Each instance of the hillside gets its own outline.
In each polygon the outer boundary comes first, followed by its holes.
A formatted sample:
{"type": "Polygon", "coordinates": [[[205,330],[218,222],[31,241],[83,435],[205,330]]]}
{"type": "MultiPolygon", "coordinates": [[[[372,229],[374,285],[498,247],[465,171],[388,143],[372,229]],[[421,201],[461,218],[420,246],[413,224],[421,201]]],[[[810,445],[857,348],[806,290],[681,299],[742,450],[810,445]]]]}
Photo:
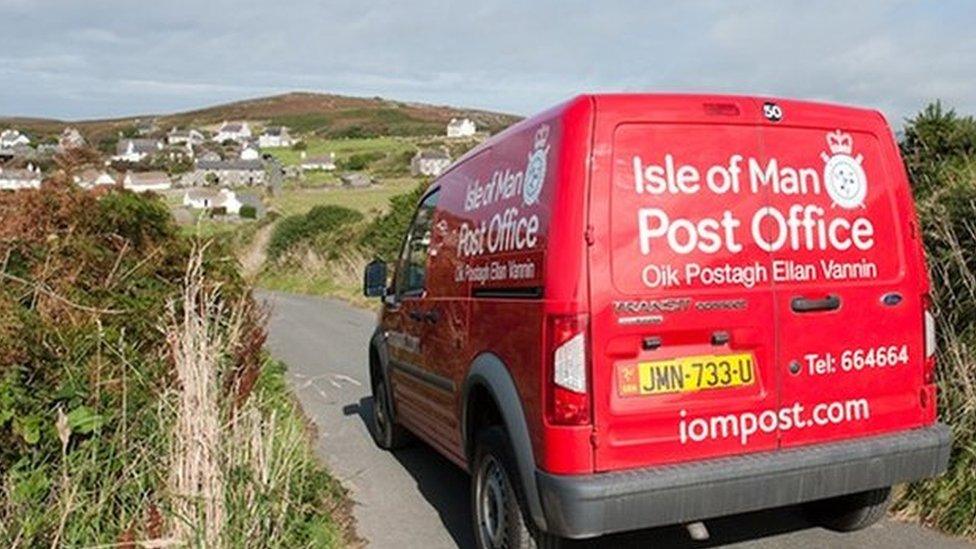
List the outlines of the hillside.
{"type": "Polygon", "coordinates": [[[15,127],[41,138],[57,134],[68,124],[78,128],[91,143],[133,129],[141,121],[154,120],[160,131],[176,126],[210,126],[225,120],[244,119],[275,125],[286,125],[297,133],[312,132],[329,137],[356,137],[376,135],[417,135],[442,133],[447,122],[454,117],[468,117],[478,123],[479,127],[494,133],[518,120],[517,116],[487,111],[393,101],[377,97],[369,98],[302,92],[294,92],[281,95],[246,100],[180,113],[160,115],[146,114],[116,119],[72,121],[30,118],[0,117],[0,128],[15,127]]]}

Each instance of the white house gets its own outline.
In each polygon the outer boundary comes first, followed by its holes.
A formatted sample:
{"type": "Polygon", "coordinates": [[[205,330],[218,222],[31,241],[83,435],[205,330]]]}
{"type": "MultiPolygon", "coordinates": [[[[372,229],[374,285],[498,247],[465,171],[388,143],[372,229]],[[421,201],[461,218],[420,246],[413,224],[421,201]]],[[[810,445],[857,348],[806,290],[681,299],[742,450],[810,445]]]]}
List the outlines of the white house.
{"type": "Polygon", "coordinates": [[[213,137],[213,141],[220,143],[230,140],[240,142],[250,139],[253,135],[247,122],[224,122],[213,137]]]}
{"type": "Polygon", "coordinates": [[[193,209],[200,209],[209,210],[218,208],[222,208],[229,214],[238,215],[243,204],[238,198],[235,192],[228,189],[194,188],[186,191],[183,198],[183,205],[193,209]]]}
{"type": "Polygon", "coordinates": [[[169,145],[187,145],[191,147],[202,144],[205,140],[204,135],[199,131],[195,129],[181,130],[174,127],[167,135],[167,141],[169,145]]]}
{"type": "Polygon", "coordinates": [[[138,193],[152,191],[157,191],[168,190],[173,186],[169,176],[165,172],[157,171],[151,171],[149,172],[127,172],[123,178],[123,187],[138,193]]]}
{"type": "Polygon", "coordinates": [[[411,160],[411,173],[415,176],[425,176],[438,177],[451,163],[451,159],[448,153],[441,149],[427,149],[429,150],[418,151],[411,160]]]}
{"type": "Polygon", "coordinates": [[[29,163],[26,169],[22,169],[6,168],[0,167],[0,190],[39,189],[42,181],[41,170],[37,167],[29,163]]]}
{"type": "Polygon", "coordinates": [[[256,160],[260,159],[260,152],[257,146],[254,145],[253,142],[245,142],[242,146],[238,157],[242,160],[256,160]]]}
{"type": "Polygon", "coordinates": [[[334,151],[327,154],[303,159],[302,158],[301,167],[304,170],[312,171],[316,170],[331,171],[336,170],[335,157],[334,151]]]}
{"type": "Polygon", "coordinates": [[[63,131],[60,137],[58,146],[61,151],[85,147],[87,143],[84,137],[77,129],[70,127],[66,127],[63,131]]]}
{"type": "Polygon", "coordinates": [[[25,135],[14,129],[7,129],[0,132],[0,149],[12,149],[17,147],[30,145],[30,139],[25,135]]]}
{"type": "Polygon", "coordinates": [[[191,186],[206,186],[214,184],[232,187],[260,185],[265,184],[265,173],[264,164],[259,160],[243,160],[239,159],[221,160],[208,160],[201,158],[196,161],[196,169],[183,177],[184,184],[191,186]]]}
{"type": "Polygon", "coordinates": [[[268,127],[259,137],[258,145],[262,148],[291,147],[296,141],[290,136],[288,128],[284,127],[268,127]]]}
{"type": "Polygon", "coordinates": [[[116,179],[107,172],[89,168],[74,176],[73,179],[78,186],[85,189],[90,189],[102,186],[113,186],[117,184],[116,179]]]}
{"type": "Polygon", "coordinates": [[[455,138],[460,137],[467,137],[475,135],[477,128],[475,123],[471,120],[467,118],[452,118],[447,127],[447,137],[455,138]]]}
{"type": "Polygon", "coordinates": [[[117,144],[116,149],[116,153],[111,159],[115,161],[130,162],[139,162],[156,153],[162,150],[163,146],[161,141],[154,139],[121,139],[117,144]]]}

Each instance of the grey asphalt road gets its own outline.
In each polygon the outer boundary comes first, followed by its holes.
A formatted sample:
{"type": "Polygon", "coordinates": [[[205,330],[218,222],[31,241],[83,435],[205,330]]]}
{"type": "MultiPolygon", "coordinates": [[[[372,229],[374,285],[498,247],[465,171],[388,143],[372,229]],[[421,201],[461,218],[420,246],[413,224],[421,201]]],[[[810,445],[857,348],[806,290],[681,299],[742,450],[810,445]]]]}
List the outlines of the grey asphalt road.
{"type": "MultiPolygon", "coordinates": [[[[383,452],[373,444],[366,425],[372,410],[369,394],[366,345],[375,323],[375,313],[359,310],[335,300],[277,293],[260,294],[273,306],[268,345],[273,355],[289,364],[289,377],[305,410],[318,429],[317,450],[331,470],[351,492],[358,533],[373,547],[385,549],[472,547],[467,475],[421,442],[396,453],[383,452]]],[[[974,549],[972,545],[911,524],[888,520],[864,531],[847,535],[836,534],[808,525],[795,508],[786,508],[708,521],[712,539],[703,543],[692,542],[681,527],[662,528],[606,538],[580,546],[595,547],[730,547],[764,549],[777,547],[818,548],[881,548],[974,549]]]]}

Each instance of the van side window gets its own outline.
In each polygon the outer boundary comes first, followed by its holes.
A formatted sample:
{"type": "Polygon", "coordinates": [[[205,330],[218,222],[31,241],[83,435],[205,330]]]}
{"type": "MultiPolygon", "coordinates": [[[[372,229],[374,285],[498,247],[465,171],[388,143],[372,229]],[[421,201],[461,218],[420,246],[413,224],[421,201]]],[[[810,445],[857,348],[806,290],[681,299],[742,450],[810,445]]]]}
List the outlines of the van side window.
{"type": "Polygon", "coordinates": [[[428,253],[431,239],[432,227],[439,190],[436,190],[423,199],[418,208],[408,232],[400,258],[397,277],[397,295],[415,295],[420,293],[424,290],[426,278],[428,253]]]}

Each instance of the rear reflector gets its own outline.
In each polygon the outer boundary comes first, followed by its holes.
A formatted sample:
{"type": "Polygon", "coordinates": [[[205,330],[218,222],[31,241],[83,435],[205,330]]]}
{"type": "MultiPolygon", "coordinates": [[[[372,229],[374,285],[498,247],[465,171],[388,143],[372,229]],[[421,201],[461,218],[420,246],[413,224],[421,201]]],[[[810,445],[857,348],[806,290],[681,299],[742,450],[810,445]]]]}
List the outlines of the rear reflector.
{"type": "Polygon", "coordinates": [[[587,388],[585,350],[585,336],[582,332],[576,334],[568,341],[559,346],[554,353],[554,382],[558,386],[577,393],[585,393],[587,388]]]}
{"type": "Polygon", "coordinates": [[[935,356],[937,345],[935,319],[930,311],[926,310],[924,314],[925,336],[925,356],[927,359],[935,356]]]}

